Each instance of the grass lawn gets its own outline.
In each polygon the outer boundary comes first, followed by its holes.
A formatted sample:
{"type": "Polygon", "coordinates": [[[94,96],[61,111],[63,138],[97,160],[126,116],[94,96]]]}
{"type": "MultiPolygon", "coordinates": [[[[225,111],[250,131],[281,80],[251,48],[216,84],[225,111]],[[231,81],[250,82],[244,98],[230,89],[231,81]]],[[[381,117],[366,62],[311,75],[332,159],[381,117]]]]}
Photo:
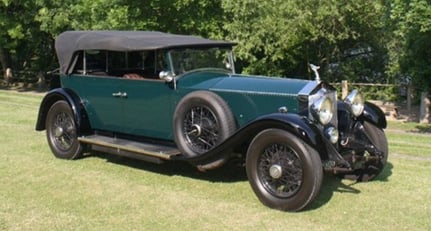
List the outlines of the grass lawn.
{"type": "Polygon", "coordinates": [[[159,165],[103,154],[94,154],[80,160],[70,161],[56,159],[50,152],[44,132],[35,132],[34,127],[42,94],[16,93],[0,89],[0,230],[283,230],[431,230],[431,139],[430,126],[411,124],[390,123],[387,132],[390,148],[389,163],[376,181],[365,183],[357,183],[347,180],[341,180],[326,174],[321,192],[315,202],[305,211],[297,213],[286,213],[267,208],[258,201],[248,183],[244,169],[233,165],[202,174],[186,164],[170,163],[159,165]]]}

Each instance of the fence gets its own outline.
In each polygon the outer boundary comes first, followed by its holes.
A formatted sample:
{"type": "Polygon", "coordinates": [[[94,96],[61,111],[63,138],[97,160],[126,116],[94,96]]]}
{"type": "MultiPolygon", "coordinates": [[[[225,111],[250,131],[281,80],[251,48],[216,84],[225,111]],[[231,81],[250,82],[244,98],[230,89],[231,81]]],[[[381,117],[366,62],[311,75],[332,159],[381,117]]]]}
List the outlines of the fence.
{"type": "Polygon", "coordinates": [[[397,112],[398,108],[395,104],[396,101],[400,101],[400,99],[405,99],[405,107],[409,117],[412,114],[419,114],[418,119],[420,123],[429,123],[429,114],[430,110],[429,108],[431,104],[427,92],[421,92],[419,97],[420,101],[420,106],[418,112],[412,112],[412,105],[415,98],[414,87],[410,84],[384,84],[362,83],[349,83],[345,80],[340,83],[333,83],[333,85],[339,88],[341,95],[341,99],[345,98],[349,92],[349,86],[356,88],[373,88],[377,89],[377,94],[373,94],[374,92],[369,89],[362,89],[366,96],[368,94],[367,99],[372,99],[372,101],[382,108],[384,112],[389,113],[393,111],[397,112]],[[389,93],[393,93],[391,97],[389,93]]]}
{"type": "MultiPolygon", "coordinates": [[[[9,86],[19,85],[36,87],[40,90],[43,90],[46,86],[50,79],[46,79],[44,73],[40,71],[22,70],[18,71],[14,71],[9,68],[9,73],[5,72],[4,76],[3,74],[4,82],[9,86]]],[[[2,77],[0,73],[0,83],[2,77]]]]}

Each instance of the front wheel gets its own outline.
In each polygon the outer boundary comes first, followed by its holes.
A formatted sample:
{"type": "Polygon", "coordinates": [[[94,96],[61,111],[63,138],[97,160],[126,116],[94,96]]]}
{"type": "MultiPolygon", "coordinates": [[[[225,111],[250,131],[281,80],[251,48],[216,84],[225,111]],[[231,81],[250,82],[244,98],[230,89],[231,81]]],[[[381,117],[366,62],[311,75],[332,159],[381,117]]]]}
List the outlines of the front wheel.
{"type": "Polygon", "coordinates": [[[77,129],[75,121],[73,115],[72,111],[69,105],[66,101],[61,100],[53,104],[49,110],[46,119],[47,140],[52,152],[57,158],[66,159],[76,159],[82,156],[83,151],[83,147],[80,143],[77,138],[77,129]]]}
{"type": "Polygon", "coordinates": [[[308,205],[315,197],[318,193],[322,184],[323,172],[321,161],[317,152],[304,142],[285,130],[277,129],[268,129],[259,133],[253,140],[248,148],[246,160],[246,169],[248,178],[252,188],[259,199],[262,203],[269,207],[285,211],[299,211],[308,205]]]}
{"type": "MultiPolygon", "coordinates": [[[[353,173],[345,174],[340,176],[349,179],[364,182],[373,180],[382,172],[387,162],[388,156],[388,144],[386,136],[383,130],[370,123],[365,121],[363,125],[364,126],[364,130],[370,141],[381,153],[381,158],[376,160],[371,160],[362,164],[359,168],[355,169],[353,173]]],[[[361,153],[362,156],[366,155],[365,151],[364,153],[361,153]]]]}

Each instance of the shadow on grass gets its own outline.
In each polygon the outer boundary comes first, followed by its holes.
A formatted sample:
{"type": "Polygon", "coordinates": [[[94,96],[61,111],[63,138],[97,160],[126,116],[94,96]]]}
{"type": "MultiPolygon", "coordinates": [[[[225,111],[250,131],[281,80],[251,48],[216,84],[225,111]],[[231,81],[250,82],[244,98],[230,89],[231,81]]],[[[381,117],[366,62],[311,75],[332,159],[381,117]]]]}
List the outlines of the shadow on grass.
{"type": "Polygon", "coordinates": [[[224,182],[226,183],[231,182],[246,181],[247,177],[245,167],[241,166],[238,162],[232,161],[228,162],[223,166],[219,168],[212,170],[204,172],[199,171],[197,168],[185,162],[177,161],[166,162],[161,164],[157,164],[134,159],[104,153],[96,152],[92,152],[90,156],[94,156],[105,159],[109,162],[117,164],[123,165],[137,169],[170,176],[174,176],[174,175],[187,177],[202,180],[213,182],[224,182]]]}
{"type": "MultiPolygon", "coordinates": [[[[219,182],[226,183],[244,181],[248,181],[245,168],[236,162],[232,161],[217,169],[205,172],[200,172],[193,166],[185,162],[168,162],[160,164],[151,163],[139,160],[104,153],[94,152],[90,156],[106,159],[107,162],[126,166],[145,171],[171,176],[182,176],[212,182],[219,182]]],[[[367,182],[361,182],[346,180],[331,174],[325,174],[323,180],[321,189],[315,200],[303,211],[308,211],[317,209],[329,203],[335,192],[342,193],[361,194],[359,189],[355,188],[355,184],[363,184],[367,182]]],[[[393,166],[389,161],[383,170],[374,180],[375,181],[387,182],[392,173],[393,166]]]]}
{"type": "Polygon", "coordinates": [[[431,133],[431,125],[417,125],[415,128],[418,130],[415,132],[422,133],[431,133]]]}
{"type": "MultiPolygon", "coordinates": [[[[341,178],[330,174],[326,174],[322,183],[321,191],[315,199],[313,203],[308,206],[305,211],[317,209],[321,207],[329,202],[333,196],[334,192],[344,193],[359,194],[360,190],[356,189],[355,186],[357,184],[365,184],[368,182],[361,182],[344,180],[341,178]]],[[[389,161],[383,170],[373,181],[387,182],[392,173],[393,166],[389,161]]]]}

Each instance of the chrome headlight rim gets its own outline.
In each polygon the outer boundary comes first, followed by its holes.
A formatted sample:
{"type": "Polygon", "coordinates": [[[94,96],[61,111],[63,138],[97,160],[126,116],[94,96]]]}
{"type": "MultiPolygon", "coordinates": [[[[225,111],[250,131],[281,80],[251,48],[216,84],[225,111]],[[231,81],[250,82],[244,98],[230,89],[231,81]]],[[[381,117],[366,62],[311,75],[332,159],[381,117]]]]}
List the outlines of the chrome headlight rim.
{"type": "Polygon", "coordinates": [[[353,116],[358,117],[363,113],[365,104],[365,100],[362,94],[356,89],[355,88],[344,100],[344,101],[348,107],[348,108],[350,112],[353,116]]]}
{"type": "Polygon", "coordinates": [[[326,96],[325,96],[313,103],[311,107],[312,113],[314,117],[320,124],[325,125],[329,124],[331,121],[333,117],[334,112],[333,109],[333,103],[330,97],[326,96]]]}

